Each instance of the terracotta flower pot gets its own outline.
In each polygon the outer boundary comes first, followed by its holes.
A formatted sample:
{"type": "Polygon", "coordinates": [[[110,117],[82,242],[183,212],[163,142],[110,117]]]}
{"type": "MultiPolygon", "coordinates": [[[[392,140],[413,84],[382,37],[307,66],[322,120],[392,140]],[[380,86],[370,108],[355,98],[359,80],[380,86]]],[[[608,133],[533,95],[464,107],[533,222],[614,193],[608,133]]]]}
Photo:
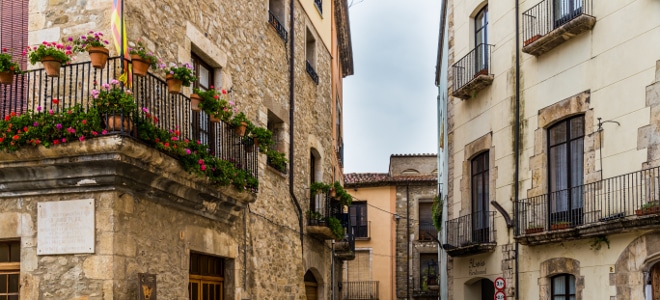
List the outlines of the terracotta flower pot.
{"type": "Polygon", "coordinates": [[[59,77],[60,72],[61,62],[55,59],[54,57],[50,56],[46,56],[42,58],[41,62],[43,65],[47,76],[52,77],[59,77]]]}
{"type": "Polygon", "coordinates": [[[122,130],[126,132],[130,132],[132,129],[132,122],[131,122],[129,117],[125,116],[123,118],[123,123],[122,120],[122,116],[120,115],[108,115],[107,124],[106,129],[110,131],[118,131],[122,130]]]}
{"type": "Polygon", "coordinates": [[[235,129],[235,133],[240,136],[243,137],[245,134],[247,127],[247,123],[245,122],[241,122],[241,125],[237,126],[235,129]]]}
{"type": "Polygon", "coordinates": [[[551,230],[559,230],[566,229],[572,226],[570,225],[572,224],[564,223],[558,223],[556,224],[552,224],[551,226],[551,230]]]}
{"type": "Polygon", "coordinates": [[[190,95],[191,105],[191,110],[194,111],[201,111],[201,109],[199,107],[199,105],[202,99],[201,98],[198,94],[193,93],[193,94],[190,95]]]}
{"type": "Polygon", "coordinates": [[[216,117],[213,115],[209,115],[209,119],[212,123],[216,123],[220,122],[220,119],[216,117]]]}
{"type": "Polygon", "coordinates": [[[173,75],[169,74],[166,75],[166,80],[168,87],[168,92],[171,93],[180,93],[181,91],[182,85],[182,81],[173,77],[173,75]]]}
{"type": "Polygon", "coordinates": [[[6,71],[4,72],[0,72],[0,83],[7,85],[12,84],[14,75],[14,72],[10,71],[6,71]]]}
{"type": "Polygon", "coordinates": [[[537,227],[535,228],[529,228],[525,230],[525,233],[528,234],[533,234],[543,232],[544,229],[541,227],[537,227]]]}
{"type": "Polygon", "coordinates": [[[539,34],[535,35],[525,41],[524,42],[524,46],[526,46],[534,42],[540,38],[541,36],[542,35],[539,34]]]}
{"type": "Polygon", "coordinates": [[[150,61],[143,60],[141,56],[134,54],[132,55],[131,56],[132,66],[132,70],[134,75],[142,77],[146,76],[148,70],[150,66],[150,61]]]}
{"type": "Polygon", "coordinates": [[[99,69],[103,69],[105,66],[109,56],[109,49],[106,48],[101,46],[97,46],[99,47],[91,47],[87,50],[90,56],[91,62],[93,67],[99,69]]]}

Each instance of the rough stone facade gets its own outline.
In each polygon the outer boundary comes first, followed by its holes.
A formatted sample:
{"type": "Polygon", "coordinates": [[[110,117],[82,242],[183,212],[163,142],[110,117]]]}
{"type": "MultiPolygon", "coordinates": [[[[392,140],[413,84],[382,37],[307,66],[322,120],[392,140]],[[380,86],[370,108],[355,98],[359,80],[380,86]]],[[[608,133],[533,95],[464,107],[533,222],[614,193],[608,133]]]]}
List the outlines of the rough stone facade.
{"type": "MultiPolygon", "coordinates": [[[[24,191],[18,193],[0,184],[0,239],[21,239],[21,299],[133,299],[137,297],[137,272],[157,274],[158,294],[160,299],[187,299],[189,253],[193,251],[225,258],[225,299],[305,299],[304,273],[311,270],[319,282],[319,298],[329,298],[331,293],[331,252],[328,242],[309,237],[298,221],[309,206],[308,192],[310,148],[320,154],[319,181],[332,182],[341,177],[341,168],[335,165],[335,151],[333,137],[332,58],[323,39],[328,33],[317,31],[299,1],[295,1],[293,21],[287,16],[283,22],[288,31],[292,22],[295,34],[289,33],[287,44],[267,21],[269,1],[222,1],[200,2],[172,1],[125,1],[126,31],[130,43],[139,39],[164,62],[189,62],[193,53],[206,61],[215,70],[216,85],[232,91],[231,98],[253,123],[265,127],[272,114],[282,121],[278,147],[293,163],[288,173],[284,174],[268,166],[264,153],[259,156],[259,191],[257,195],[238,200],[233,197],[242,193],[220,189],[213,192],[202,182],[195,181],[180,170],[163,173],[147,166],[150,175],[159,180],[164,176],[173,176],[187,190],[201,190],[212,195],[213,200],[201,203],[178,205],[186,199],[186,194],[169,199],[164,195],[150,196],[151,186],[136,184],[129,189],[122,188],[120,180],[104,183],[99,190],[54,184],[41,196],[24,191]],[[91,254],[36,256],[36,203],[57,200],[91,198],[96,200],[96,252],[91,254]],[[314,82],[306,70],[306,30],[316,37],[315,70],[319,77],[319,84],[314,82]],[[289,83],[290,43],[294,44],[294,90],[295,108],[290,106],[289,83]],[[291,173],[293,177],[292,195],[288,186],[291,173]],[[209,211],[219,211],[222,217],[212,215],[209,211]],[[292,126],[293,144],[289,143],[292,126]],[[291,146],[293,157],[288,157],[291,146]],[[293,119],[288,115],[293,109],[293,119]]],[[[91,30],[105,32],[109,38],[112,1],[30,1],[29,40],[31,45],[79,35],[91,30]]],[[[56,168],[52,181],[66,182],[59,168],[67,168],[67,163],[50,166],[51,160],[39,160],[43,153],[23,154],[19,152],[2,156],[0,170],[28,158],[36,160],[40,168],[56,168]]],[[[143,155],[158,157],[157,150],[144,150],[143,155]]],[[[86,177],[84,168],[74,170],[75,176],[86,177]]],[[[336,274],[341,274],[341,261],[336,261],[336,274]]],[[[11,180],[11,174],[5,171],[3,180],[11,180]]],[[[85,157],[85,148],[74,157],[85,157]]],[[[86,60],[85,54],[79,54],[78,60],[86,60]]],[[[176,162],[170,162],[169,167],[176,169],[176,162]]],[[[118,53],[111,48],[111,56],[118,53]]]]}

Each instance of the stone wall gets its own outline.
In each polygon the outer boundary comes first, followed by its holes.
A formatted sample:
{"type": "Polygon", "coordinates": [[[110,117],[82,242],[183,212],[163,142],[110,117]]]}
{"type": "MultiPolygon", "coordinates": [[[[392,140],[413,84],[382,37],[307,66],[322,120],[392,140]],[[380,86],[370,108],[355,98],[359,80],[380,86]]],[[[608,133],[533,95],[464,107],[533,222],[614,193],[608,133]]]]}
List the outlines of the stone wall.
{"type": "MultiPolygon", "coordinates": [[[[98,218],[111,218],[113,234],[99,233],[106,258],[99,253],[87,264],[95,268],[108,265],[114,267],[111,278],[90,279],[89,284],[80,281],[67,295],[84,295],[101,299],[133,298],[130,279],[139,271],[158,273],[159,294],[184,299],[186,289],[187,250],[232,257],[235,279],[231,284],[230,298],[302,298],[304,293],[303,274],[308,270],[314,270],[325,287],[321,288],[323,298],[328,298],[331,269],[330,251],[326,242],[306,237],[301,244],[298,217],[309,207],[308,192],[310,147],[321,153],[321,178],[326,183],[342,177],[332,167],[333,144],[332,139],[331,54],[317,37],[316,72],[319,76],[319,84],[313,83],[305,68],[306,29],[319,36],[299,4],[295,2],[294,35],[290,32],[291,19],[284,21],[289,32],[289,43],[294,42],[294,90],[295,106],[293,120],[289,119],[289,44],[284,42],[268,22],[268,1],[229,1],[191,2],[171,0],[157,2],[138,0],[125,3],[126,30],[129,43],[139,39],[164,62],[189,62],[193,52],[215,68],[216,85],[232,90],[231,97],[255,124],[266,126],[270,112],[283,121],[284,152],[294,146],[293,164],[289,171],[294,175],[294,199],[290,195],[288,174],[283,174],[267,166],[265,154],[259,157],[259,193],[256,201],[247,208],[247,229],[244,237],[242,218],[231,224],[216,224],[200,217],[191,217],[180,211],[125,195],[97,201],[106,211],[98,218]],[[186,243],[188,235],[197,237],[200,231],[231,242],[228,252],[211,251],[202,244],[196,249],[186,243]],[[289,129],[293,125],[293,144],[289,144],[289,129]],[[157,230],[142,230],[155,222],[157,230]],[[112,246],[105,247],[106,239],[112,240],[112,246]],[[124,240],[130,241],[127,245],[120,244],[124,240]],[[248,270],[244,280],[244,267],[248,270]],[[294,201],[298,202],[300,213],[294,201]]],[[[93,30],[105,32],[109,39],[112,2],[93,0],[83,4],[68,0],[48,1],[30,2],[30,44],[36,44],[44,40],[61,40],[93,30]]],[[[70,257],[46,257],[33,264],[37,270],[29,286],[36,286],[39,293],[55,287],[59,277],[46,270],[58,264],[72,267],[74,272],[84,266],[83,256],[75,255],[70,257]]],[[[25,246],[25,259],[31,260],[30,248],[25,246]]],[[[22,210],[25,215],[34,219],[34,211],[22,210]]],[[[9,207],[21,206],[14,202],[3,202],[9,207]]],[[[80,54],[78,60],[86,60],[86,54],[80,54]]],[[[44,201],[59,200],[47,196],[44,201]]]]}

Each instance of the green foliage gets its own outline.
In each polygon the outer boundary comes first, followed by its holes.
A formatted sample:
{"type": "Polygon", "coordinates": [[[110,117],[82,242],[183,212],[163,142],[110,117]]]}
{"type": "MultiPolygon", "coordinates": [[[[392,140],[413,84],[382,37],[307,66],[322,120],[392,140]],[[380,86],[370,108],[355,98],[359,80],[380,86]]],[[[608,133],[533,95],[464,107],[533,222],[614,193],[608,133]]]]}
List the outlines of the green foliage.
{"type": "Polygon", "coordinates": [[[340,222],[337,218],[333,217],[328,217],[327,222],[328,220],[328,226],[336,238],[340,240],[344,238],[344,229],[340,222]]]}
{"type": "Polygon", "coordinates": [[[206,90],[202,90],[194,88],[192,92],[200,96],[202,100],[199,106],[207,115],[213,116],[223,121],[228,122],[230,121],[235,109],[233,102],[229,101],[225,98],[227,93],[224,89],[219,91],[213,88],[213,85],[210,89],[206,90]]]}
{"type": "Polygon", "coordinates": [[[93,98],[93,103],[100,113],[104,114],[108,113],[109,114],[122,113],[126,114],[134,112],[136,110],[137,106],[130,90],[123,88],[118,80],[114,79],[108,84],[102,84],[99,90],[94,89],[90,92],[93,98]]]}
{"type": "Polygon", "coordinates": [[[182,81],[182,85],[187,87],[197,79],[194,75],[194,69],[190,63],[179,64],[171,63],[169,67],[168,67],[161,63],[161,67],[166,75],[172,75],[174,79],[178,79],[182,81]]]}
{"type": "Polygon", "coordinates": [[[257,139],[259,143],[260,151],[265,153],[273,146],[274,142],[272,138],[273,134],[271,131],[266,128],[250,124],[248,127],[248,136],[253,137],[257,139]]]}
{"type": "Polygon", "coordinates": [[[442,220],[443,204],[443,200],[438,196],[436,196],[432,205],[432,214],[433,224],[435,228],[439,231],[443,230],[442,229],[442,220]]]}
{"type": "Polygon", "coordinates": [[[592,250],[596,250],[596,251],[600,250],[602,246],[601,243],[605,243],[606,244],[608,249],[610,249],[610,242],[606,236],[602,235],[603,236],[598,236],[593,239],[591,244],[590,245],[590,249],[592,250]]]}
{"type": "Polygon", "coordinates": [[[268,164],[272,167],[283,173],[286,173],[288,160],[287,159],[285,154],[277,151],[273,149],[268,149],[266,152],[268,164]]]}
{"type": "Polygon", "coordinates": [[[89,50],[90,47],[102,47],[106,48],[109,43],[107,40],[103,39],[103,32],[98,32],[90,31],[85,35],[83,35],[75,39],[69,36],[69,41],[73,42],[73,47],[72,52],[83,52],[89,50]]]}
{"type": "Polygon", "coordinates": [[[642,210],[649,210],[656,207],[660,206],[660,204],[657,200],[653,200],[645,203],[640,207],[642,210]]]}
{"type": "Polygon", "coordinates": [[[44,57],[49,56],[53,57],[56,60],[63,64],[67,63],[71,60],[70,56],[74,54],[71,50],[71,46],[67,46],[54,42],[48,42],[44,41],[41,45],[29,47],[28,45],[24,54],[28,55],[29,62],[33,65],[41,61],[44,57]]]}
{"type": "Polygon", "coordinates": [[[247,119],[246,115],[242,112],[241,112],[237,114],[234,114],[233,118],[231,119],[229,123],[233,126],[236,127],[240,126],[242,122],[244,122],[249,126],[251,126],[251,122],[247,119]]]}
{"type": "Polygon", "coordinates": [[[315,195],[320,192],[324,193],[328,193],[330,190],[331,186],[327,184],[320,182],[315,182],[311,184],[310,185],[310,193],[312,196],[315,195]]]}
{"type": "Polygon", "coordinates": [[[320,212],[308,210],[307,209],[306,214],[308,220],[313,221],[322,221],[323,217],[323,216],[320,212]]]}
{"type": "Polygon", "coordinates": [[[145,62],[149,63],[152,69],[157,69],[159,60],[151,51],[147,51],[146,47],[142,44],[142,42],[138,39],[135,47],[130,47],[128,48],[129,52],[129,54],[134,55],[138,55],[145,62]]]}
{"type": "Polygon", "coordinates": [[[7,49],[3,48],[1,53],[0,54],[0,72],[12,72],[15,74],[19,74],[23,73],[20,68],[20,67],[17,63],[13,61],[11,54],[7,53],[7,49]]]}
{"type": "Polygon", "coordinates": [[[336,197],[343,205],[350,206],[352,202],[352,196],[346,192],[346,190],[341,185],[339,181],[335,181],[334,186],[333,186],[336,192],[336,197]]]}

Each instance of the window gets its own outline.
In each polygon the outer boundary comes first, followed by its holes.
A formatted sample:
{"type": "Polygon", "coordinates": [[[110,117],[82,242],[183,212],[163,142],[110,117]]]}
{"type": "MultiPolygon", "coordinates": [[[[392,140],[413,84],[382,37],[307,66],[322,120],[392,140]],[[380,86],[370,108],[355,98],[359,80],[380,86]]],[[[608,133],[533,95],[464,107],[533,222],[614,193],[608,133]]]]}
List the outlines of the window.
{"type": "Polygon", "coordinates": [[[432,212],[432,201],[420,201],[418,206],[419,226],[419,241],[433,241],[435,236],[437,238],[437,231],[433,225],[432,212]]]}
{"type": "Polygon", "coordinates": [[[575,276],[568,274],[561,274],[556,276],[552,277],[551,282],[551,300],[575,300],[576,298],[575,280],[575,276]]]}
{"type": "Polygon", "coordinates": [[[349,210],[353,232],[355,238],[368,238],[369,236],[368,228],[367,209],[367,202],[353,202],[349,208],[349,210]]]}
{"type": "MultiPolygon", "coordinates": [[[[17,0],[3,0],[0,4],[0,44],[3,48],[7,48],[8,52],[18,63],[22,71],[27,69],[27,56],[22,55],[23,48],[28,45],[28,7],[29,1],[17,0]]],[[[23,88],[17,88],[24,84],[21,77],[16,76],[13,86],[16,87],[12,92],[16,99],[26,99],[27,87],[23,88]]],[[[24,107],[25,104],[11,103],[6,99],[0,101],[0,112],[10,113],[8,111],[16,111],[17,106],[24,107]]]]}
{"type": "MultiPolygon", "coordinates": [[[[272,132],[272,149],[282,153],[287,153],[286,144],[285,145],[286,137],[286,132],[284,126],[284,122],[279,118],[270,110],[268,112],[267,129],[272,132]]],[[[283,173],[286,173],[286,166],[282,170],[280,165],[278,166],[271,163],[270,158],[267,162],[269,165],[277,169],[283,173]]]]}
{"type": "Polygon", "coordinates": [[[489,156],[489,152],[486,151],[473,158],[471,162],[471,176],[472,226],[473,242],[489,242],[489,156]]]}
{"type": "Polygon", "coordinates": [[[194,300],[220,300],[224,299],[224,259],[222,258],[205,255],[197,253],[191,253],[190,256],[189,279],[189,284],[188,288],[189,294],[189,299],[194,300]]]}
{"type": "Polygon", "coordinates": [[[555,28],[559,27],[563,25],[573,19],[582,14],[582,0],[554,0],[553,11],[554,9],[554,14],[555,28]]]}
{"type": "Polygon", "coordinates": [[[476,68],[475,72],[478,74],[481,70],[488,70],[488,46],[487,48],[488,41],[487,37],[488,31],[488,6],[484,6],[477,14],[475,18],[475,46],[477,62],[475,63],[476,68]]]}
{"type": "Polygon", "coordinates": [[[349,282],[364,281],[371,281],[372,278],[371,254],[370,250],[355,250],[355,259],[347,261],[346,266],[345,281],[349,282]]]}
{"type": "Polygon", "coordinates": [[[269,0],[269,22],[285,42],[288,40],[288,34],[285,28],[286,12],[286,8],[284,0],[269,0]]]}
{"type": "Polygon", "coordinates": [[[322,0],[314,0],[315,5],[321,14],[322,14],[322,0]]]}
{"type": "Polygon", "coordinates": [[[548,142],[549,190],[550,219],[551,223],[564,222],[569,222],[573,225],[578,225],[582,223],[582,212],[583,202],[581,190],[581,186],[583,182],[584,140],[584,118],[582,114],[559,122],[548,129],[548,142]]]}
{"type": "Polygon", "coordinates": [[[0,242],[0,299],[5,300],[19,300],[19,287],[20,265],[20,241],[10,241],[8,242],[0,242]]]}
{"type": "MultiPolygon", "coordinates": [[[[208,115],[202,111],[197,112],[192,112],[192,127],[193,135],[196,140],[200,140],[203,144],[207,144],[211,150],[212,153],[217,154],[219,153],[219,146],[215,137],[217,136],[215,124],[210,122],[208,115]]],[[[197,80],[193,83],[193,87],[202,90],[207,90],[213,88],[214,78],[214,71],[212,67],[207,64],[197,56],[193,54],[192,57],[192,62],[197,80]]]]}
{"type": "Polygon", "coordinates": [[[316,40],[314,36],[311,31],[307,28],[306,35],[306,70],[314,82],[318,84],[319,80],[318,76],[315,70],[316,68],[316,40]]]}
{"type": "Polygon", "coordinates": [[[438,257],[438,253],[420,253],[420,264],[419,268],[420,272],[420,288],[423,288],[424,283],[428,286],[438,285],[438,263],[437,261],[438,257]]]}

